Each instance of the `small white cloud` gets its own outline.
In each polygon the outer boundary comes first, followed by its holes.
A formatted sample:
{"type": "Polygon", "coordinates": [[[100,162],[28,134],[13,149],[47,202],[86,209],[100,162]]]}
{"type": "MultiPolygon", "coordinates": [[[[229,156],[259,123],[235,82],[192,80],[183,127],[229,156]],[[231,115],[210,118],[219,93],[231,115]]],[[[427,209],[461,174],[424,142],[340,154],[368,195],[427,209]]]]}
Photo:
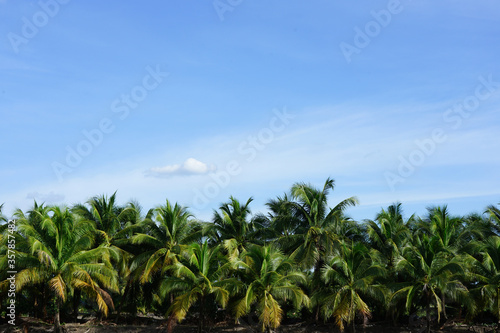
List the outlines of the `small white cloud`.
{"type": "Polygon", "coordinates": [[[198,173],[203,174],[208,172],[209,171],[209,167],[204,163],[197,160],[193,158],[188,158],[184,163],[183,167],[186,171],[194,173],[198,173]]]}
{"type": "Polygon", "coordinates": [[[31,192],[26,195],[26,199],[32,199],[36,200],[40,202],[44,202],[48,203],[59,202],[63,201],[65,199],[65,195],[55,193],[52,191],[47,194],[40,193],[36,191],[35,192],[31,192]]]}
{"type": "Polygon", "coordinates": [[[150,169],[145,172],[146,176],[156,177],[161,178],[166,178],[176,176],[183,176],[198,175],[207,174],[216,170],[215,165],[208,165],[204,163],[193,158],[188,158],[182,165],[176,164],[159,167],[154,167],[150,169]]]}

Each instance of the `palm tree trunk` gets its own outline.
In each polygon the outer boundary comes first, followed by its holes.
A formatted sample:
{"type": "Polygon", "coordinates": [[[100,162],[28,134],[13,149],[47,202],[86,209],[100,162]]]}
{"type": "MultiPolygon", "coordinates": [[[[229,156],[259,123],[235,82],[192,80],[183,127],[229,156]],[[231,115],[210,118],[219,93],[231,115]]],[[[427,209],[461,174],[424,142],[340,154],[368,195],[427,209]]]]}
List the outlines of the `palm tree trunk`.
{"type": "Polygon", "coordinates": [[[57,333],[61,333],[60,318],[60,308],[59,301],[57,298],[56,303],[56,311],[54,317],[54,332],[57,333]]]}
{"type": "Polygon", "coordinates": [[[127,283],[126,284],[125,289],[122,296],[117,309],[116,323],[118,323],[121,315],[122,308],[126,301],[126,299],[128,295],[129,290],[131,287],[131,279],[127,279],[127,283]]]}
{"type": "Polygon", "coordinates": [[[315,319],[316,322],[319,322],[319,315],[320,311],[320,307],[319,304],[316,308],[315,319]]]}
{"type": "Polygon", "coordinates": [[[47,307],[46,296],[45,287],[43,287],[42,298],[42,302],[43,306],[42,311],[42,315],[44,320],[47,319],[47,307]]]}
{"type": "Polygon", "coordinates": [[[73,310],[74,322],[77,322],[78,320],[78,309],[80,304],[81,296],[81,291],[78,289],[77,288],[74,292],[73,305],[73,310]]]}
{"type": "Polygon", "coordinates": [[[203,328],[204,314],[204,296],[201,296],[200,299],[200,315],[198,327],[198,333],[201,333],[203,328]]]}
{"type": "MultiPolygon", "coordinates": [[[[314,269],[313,278],[313,285],[315,286],[319,286],[321,283],[321,279],[320,274],[322,266],[323,268],[324,262],[321,258],[316,262],[314,269]]],[[[320,309],[320,305],[318,304],[316,308],[315,318],[315,322],[318,323],[319,321],[320,309]]]]}
{"type": "Polygon", "coordinates": [[[448,318],[446,312],[446,305],[445,294],[443,291],[441,294],[442,303],[443,315],[443,316],[446,321],[448,318]]]}
{"type": "Polygon", "coordinates": [[[427,297],[426,315],[427,325],[427,333],[430,333],[430,301],[430,297],[427,297]]]}

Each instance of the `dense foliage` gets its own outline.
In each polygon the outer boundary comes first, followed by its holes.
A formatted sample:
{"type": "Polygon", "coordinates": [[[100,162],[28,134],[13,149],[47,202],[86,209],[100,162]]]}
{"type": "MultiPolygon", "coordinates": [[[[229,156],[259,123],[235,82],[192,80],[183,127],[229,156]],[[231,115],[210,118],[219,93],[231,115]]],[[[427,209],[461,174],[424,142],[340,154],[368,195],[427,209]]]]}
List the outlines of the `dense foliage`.
{"type": "Polygon", "coordinates": [[[293,319],[328,322],[342,330],[373,320],[405,324],[418,317],[430,328],[452,318],[473,321],[500,321],[500,209],[493,205],[486,208],[484,215],[455,216],[445,207],[429,207],[427,215],[404,217],[400,202],[383,209],[373,220],[354,221],[345,214],[348,208],[357,204],[357,198],[347,198],[331,208],[326,198],[334,188],[334,180],[328,179],[320,189],[304,183],[293,184],[289,193],[268,202],[268,213],[251,215],[251,198],[243,203],[232,197],[215,210],[211,221],[198,221],[186,207],[168,202],[144,213],[135,201],[119,207],[115,197],[97,196],[73,207],[49,206],[37,203],[28,211],[17,210],[13,216],[17,230],[13,232],[0,208],[0,312],[7,322],[11,271],[15,271],[16,313],[53,322],[57,332],[61,321],[77,320],[80,313],[102,318],[112,315],[116,318],[149,313],[164,316],[171,328],[177,322],[196,319],[200,332],[216,321],[232,320],[236,322],[256,317],[262,330],[273,331],[284,321],[293,319]],[[16,267],[10,266],[13,255],[16,267]]]}

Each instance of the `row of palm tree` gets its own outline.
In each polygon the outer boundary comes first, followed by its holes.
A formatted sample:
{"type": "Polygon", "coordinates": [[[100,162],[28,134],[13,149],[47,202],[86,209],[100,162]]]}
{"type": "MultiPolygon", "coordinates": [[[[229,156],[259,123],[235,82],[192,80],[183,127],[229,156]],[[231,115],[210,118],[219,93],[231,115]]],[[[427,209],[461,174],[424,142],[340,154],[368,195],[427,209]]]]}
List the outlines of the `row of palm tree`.
{"type": "Polygon", "coordinates": [[[429,208],[426,217],[404,216],[400,202],[381,210],[374,220],[355,221],[346,215],[347,209],[359,203],[355,197],[347,198],[330,209],[327,198],[335,186],[333,179],[327,179],[322,189],[302,182],[294,184],[289,192],[268,202],[266,214],[251,214],[251,198],[244,203],[232,197],[215,210],[211,221],[199,221],[185,207],[167,200],[165,204],[144,212],[136,201],[120,206],[116,201],[116,192],[109,197],[102,195],[71,207],[51,206],[35,203],[30,211],[16,210],[13,215],[17,226],[15,249],[8,249],[7,218],[0,213],[0,313],[7,310],[9,282],[8,255],[15,251],[17,313],[44,319],[52,318],[56,332],[60,331],[61,320],[78,320],[80,312],[93,313],[100,319],[112,314],[117,318],[144,313],[165,315],[170,330],[188,317],[197,319],[199,333],[216,320],[242,322],[257,317],[262,331],[276,330],[283,320],[293,318],[314,322],[330,322],[342,330],[372,320],[403,322],[408,316],[425,318],[428,332],[433,324],[443,324],[450,316],[476,320],[491,316],[500,322],[500,208],[490,205],[483,215],[453,216],[446,206],[429,208]]]}

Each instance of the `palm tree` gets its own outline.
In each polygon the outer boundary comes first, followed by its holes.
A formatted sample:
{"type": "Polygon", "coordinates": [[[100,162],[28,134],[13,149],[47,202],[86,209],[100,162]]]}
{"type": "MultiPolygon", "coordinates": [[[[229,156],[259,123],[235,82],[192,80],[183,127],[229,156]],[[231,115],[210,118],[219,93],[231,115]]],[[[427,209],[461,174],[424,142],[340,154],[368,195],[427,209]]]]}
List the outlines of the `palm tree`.
{"type": "Polygon", "coordinates": [[[291,207],[301,224],[300,231],[296,233],[296,238],[300,241],[296,251],[297,257],[303,264],[305,268],[314,268],[314,271],[317,275],[324,263],[324,257],[331,251],[330,247],[334,241],[339,239],[338,235],[334,233],[332,229],[343,217],[345,209],[350,206],[355,206],[358,202],[356,198],[352,197],[344,200],[330,210],[327,205],[327,197],[330,191],[334,189],[334,180],[328,178],[321,190],[315,188],[309,184],[301,183],[297,183],[292,186],[291,190],[292,198],[297,201],[291,202],[291,207]]]}
{"type": "MultiPolygon", "coordinates": [[[[34,304],[33,311],[36,317],[47,318],[47,295],[48,293],[43,283],[37,285],[33,285],[25,288],[26,293],[34,300],[34,304]]],[[[49,212],[50,208],[43,205],[38,205],[35,200],[32,210],[25,216],[21,210],[17,210],[14,215],[14,217],[22,217],[26,223],[36,226],[40,229],[40,225],[44,219],[49,218],[49,212]]],[[[15,241],[15,267],[17,271],[26,268],[20,265],[23,263],[23,259],[31,252],[29,244],[24,236],[18,232],[14,233],[15,241]]],[[[8,255],[7,237],[1,239],[0,254],[0,265],[3,267],[8,267],[7,264],[8,255]]],[[[0,280],[4,281],[7,277],[7,270],[0,269],[0,280]]],[[[7,234],[7,224],[3,225],[4,229],[1,236],[6,236],[7,234]]]]}
{"type": "MultiPolygon", "coordinates": [[[[424,221],[426,222],[428,231],[431,236],[431,242],[434,242],[433,247],[438,251],[444,251],[448,259],[449,259],[461,253],[462,248],[468,244],[465,241],[469,235],[464,227],[462,218],[455,216],[451,216],[446,205],[442,207],[432,207],[428,208],[428,216],[424,221]]],[[[447,320],[446,303],[446,287],[440,285],[443,316],[447,320]]]]}
{"type": "MultiPolygon", "coordinates": [[[[134,231],[140,230],[139,226],[142,219],[140,212],[140,206],[132,202],[123,207],[116,204],[116,191],[109,198],[105,195],[92,197],[85,204],[77,204],[73,206],[72,212],[92,223],[96,226],[96,234],[94,247],[105,246],[110,250],[111,258],[111,262],[113,266],[119,273],[120,283],[124,280],[130,272],[128,263],[132,256],[127,250],[130,248],[129,243],[129,239],[134,231]]],[[[74,293],[73,306],[73,314],[76,321],[81,296],[79,290],[74,293]]],[[[123,291],[121,287],[119,290],[119,296],[123,297],[127,288],[123,291]]],[[[120,313],[121,307],[123,302],[121,302],[117,312],[120,313]]]]}
{"type": "Polygon", "coordinates": [[[111,298],[103,288],[117,290],[117,276],[109,261],[109,250],[105,247],[93,248],[95,232],[95,226],[87,221],[75,218],[68,208],[39,206],[35,203],[34,209],[25,214],[19,209],[15,214],[19,234],[24,238],[27,245],[27,252],[18,254],[16,259],[20,269],[16,275],[16,290],[20,291],[31,286],[42,286],[50,289],[55,300],[56,308],[54,319],[55,332],[60,332],[60,319],[59,310],[61,305],[66,301],[68,294],[76,290],[80,290],[90,298],[96,301],[100,311],[107,315],[109,308],[113,306],[111,298]]]}
{"type": "MultiPolygon", "coordinates": [[[[328,208],[327,198],[329,193],[334,189],[335,184],[333,179],[328,178],[325,183],[322,189],[318,189],[309,184],[301,183],[295,183],[291,189],[291,197],[293,201],[286,202],[285,204],[292,213],[294,222],[298,224],[293,235],[288,236],[286,242],[293,256],[299,261],[302,268],[306,270],[313,269],[312,288],[318,288],[321,284],[320,271],[324,264],[326,256],[332,253],[335,244],[339,244],[340,240],[346,237],[346,233],[357,224],[345,217],[344,212],[349,206],[354,206],[358,203],[357,198],[353,197],[348,198],[342,201],[333,208],[328,208]]],[[[316,305],[315,318],[317,322],[319,320],[320,306],[316,305]]]]}
{"type": "Polygon", "coordinates": [[[279,301],[291,300],[296,309],[309,305],[310,301],[299,285],[306,283],[306,278],[304,274],[297,271],[295,262],[290,258],[286,258],[278,249],[273,246],[259,246],[253,245],[242,255],[242,259],[237,261],[241,278],[245,283],[244,288],[244,292],[234,304],[234,308],[236,319],[248,313],[251,309],[253,304],[256,304],[256,309],[261,325],[262,331],[268,330],[269,333],[280,325],[283,315],[283,311],[279,301]]]}
{"type": "Polygon", "coordinates": [[[410,239],[411,233],[408,225],[414,218],[413,214],[407,221],[404,220],[402,206],[401,202],[390,205],[385,211],[384,209],[376,216],[375,221],[369,220],[366,221],[367,227],[367,231],[372,247],[380,251],[388,260],[389,264],[391,264],[394,257],[398,255],[405,244],[407,244],[410,239]]]}
{"type": "Polygon", "coordinates": [[[227,304],[229,297],[229,292],[226,288],[227,282],[236,283],[234,279],[229,280],[225,278],[225,273],[229,265],[219,252],[220,247],[209,248],[208,243],[204,242],[202,245],[195,243],[191,245],[183,254],[183,258],[179,261],[172,264],[169,268],[173,276],[165,279],[160,288],[163,294],[174,291],[179,293],[170,307],[168,311],[171,315],[171,320],[174,319],[179,322],[183,320],[193,304],[198,303],[199,310],[198,329],[198,333],[202,332],[205,320],[205,309],[209,297],[213,296],[217,302],[224,308],[227,304]]]}
{"type": "Polygon", "coordinates": [[[350,246],[344,241],[340,253],[334,256],[322,269],[322,278],[329,289],[323,288],[320,298],[322,311],[326,319],[333,316],[340,330],[344,331],[344,325],[352,323],[352,330],[355,331],[355,320],[356,313],[362,314],[365,323],[371,316],[371,311],[365,300],[367,296],[384,304],[385,296],[385,289],[382,284],[376,283],[376,279],[386,275],[386,270],[381,262],[380,253],[374,249],[370,250],[362,243],[356,242],[350,246]]]}
{"type": "Polygon", "coordinates": [[[483,242],[487,239],[492,236],[500,236],[500,224],[495,223],[494,220],[484,214],[474,213],[467,215],[463,218],[464,228],[462,239],[463,245],[460,252],[469,252],[468,249],[470,245],[476,242],[483,242]]]}
{"type": "Polygon", "coordinates": [[[142,245],[142,252],[134,257],[133,264],[135,271],[133,274],[135,279],[139,279],[141,283],[151,282],[155,275],[163,274],[169,266],[175,263],[181,252],[181,246],[186,246],[201,238],[201,231],[193,217],[186,208],[177,204],[173,205],[168,199],[165,205],[157,207],[154,211],[154,221],[147,219],[140,224],[144,231],[133,235],[131,239],[132,244],[138,245],[142,245]]]}
{"type": "Polygon", "coordinates": [[[492,236],[484,242],[477,244],[480,249],[478,259],[472,256],[468,256],[467,260],[470,266],[472,286],[470,293],[477,302],[470,307],[472,316],[479,311],[485,309],[491,311],[497,319],[500,325],[500,237],[496,236],[492,236]]]}
{"type": "Polygon", "coordinates": [[[451,259],[445,252],[433,247],[434,242],[425,234],[415,235],[413,244],[405,247],[401,256],[397,257],[394,265],[395,269],[404,281],[396,285],[396,290],[391,297],[392,306],[397,306],[399,302],[404,301],[406,310],[409,311],[421,302],[425,305],[427,325],[427,331],[430,332],[431,316],[431,305],[434,303],[438,317],[438,321],[440,321],[440,315],[443,310],[443,306],[441,298],[437,295],[441,292],[449,291],[452,298],[457,298],[459,293],[467,291],[459,278],[464,272],[462,265],[462,261],[460,257],[455,257],[451,259]]]}
{"type": "Polygon", "coordinates": [[[451,216],[446,205],[442,207],[434,207],[428,208],[428,216],[426,220],[429,225],[430,233],[435,241],[437,241],[439,249],[453,255],[457,253],[461,244],[464,228],[462,218],[455,216],[451,216]]]}
{"type": "MultiPolygon", "coordinates": [[[[139,225],[142,220],[141,213],[141,208],[137,203],[131,202],[123,207],[116,205],[116,191],[110,198],[104,195],[100,196],[94,196],[86,202],[87,205],[78,204],[72,207],[72,211],[76,214],[94,223],[96,227],[96,246],[103,244],[114,249],[119,256],[118,260],[123,266],[125,263],[123,259],[128,255],[120,246],[126,244],[123,239],[131,236],[133,230],[140,230],[139,225]]],[[[149,212],[148,218],[152,214],[149,212]]]]}
{"type": "Polygon", "coordinates": [[[300,233],[301,221],[293,211],[291,202],[288,195],[285,193],[282,198],[279,196],[275,199],[270,199],[266,204],[269,212],[265,215],[261,215],[261,219],[266,221],[266,224],[269,225],[268,232],[269,230],[269,238],[276,241],[284,253],[291,253],[297,247],[295,234],[300,233]]]}
{"type": "Polygon", "coordinates": [[[120,229],[120,215],[123,210],[124,209],[116,205],[116,192],[109,198],[105,195],[93,197],[86,202],[88,206],[81,204],[77,204],[73,207],[72,211],[86,219],[95,223],[98,236],[97,235],[96,243],[104,243],[111,244],[111,239],[120,229]]]}
{"type": "Polygon", "coordinates": [[[251,213],[249,205],[254,199],[250,198],[242,205],[238,200],[231,196],[230,201],[222,204],[219,208],[220,212],[214,210],[213,220],[205,229],[205,233],[210,236],[215,244],[222,243],[224,247],[231,257],[236,257],[246,249],[250,244],[259,243],[258,239],[259,233],[263,232],[265,228],[260,217],[254,218],[250,217],[251,213]]]}

